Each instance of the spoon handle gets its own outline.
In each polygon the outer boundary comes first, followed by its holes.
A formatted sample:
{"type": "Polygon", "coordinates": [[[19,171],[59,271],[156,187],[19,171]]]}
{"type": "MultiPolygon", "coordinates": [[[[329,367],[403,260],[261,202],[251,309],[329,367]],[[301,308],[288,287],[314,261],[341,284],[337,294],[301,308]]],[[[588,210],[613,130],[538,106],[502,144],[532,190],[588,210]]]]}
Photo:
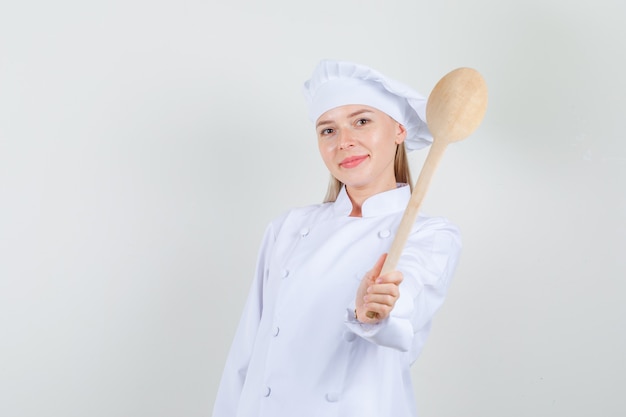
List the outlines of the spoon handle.
{"type": "MultiPolygon", "coordinates": [[[[396,269],[399,260],[419,212],[422,202],[427,191],[435,171],[449,143],[435,138],[428,153],[418,178],[413,189],[411,196],[397,230],[394,239],[382,268],[381,275],[388,273],[396,269]]],[[[369,310],[366,314],[368,318],[375,318],[378,314],[369,310]]]]}

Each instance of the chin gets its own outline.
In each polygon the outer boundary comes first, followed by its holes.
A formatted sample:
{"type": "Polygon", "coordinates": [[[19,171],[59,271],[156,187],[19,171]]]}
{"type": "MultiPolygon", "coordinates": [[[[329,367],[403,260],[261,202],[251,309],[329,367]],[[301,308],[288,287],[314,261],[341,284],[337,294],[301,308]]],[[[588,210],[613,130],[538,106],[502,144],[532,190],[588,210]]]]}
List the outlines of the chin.
{"type": "Polygon", "coordinates": [[[339,180],[347,187],[360,189],[358,188],[365,188],[372,183],[365,181],[343,181],[339,180]]]}

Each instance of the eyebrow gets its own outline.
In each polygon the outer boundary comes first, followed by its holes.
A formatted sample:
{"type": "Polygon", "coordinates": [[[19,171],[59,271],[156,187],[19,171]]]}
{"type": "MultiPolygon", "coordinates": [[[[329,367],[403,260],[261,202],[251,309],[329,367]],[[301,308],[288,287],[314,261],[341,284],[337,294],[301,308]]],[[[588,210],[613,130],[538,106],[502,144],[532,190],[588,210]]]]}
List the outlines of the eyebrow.
{"type": "MultiPolygon", "coordinates": [[[[373,113],[373,111],[368,109],[360,109],[356,111],[349,114],[348,114],[346,118],[351,118],[359,115],[365,113],[373,113]]],[[[316,124],[316,128],[318,128],[321,126],[333,123],[333,120],[321,120],[316,124]]]]}

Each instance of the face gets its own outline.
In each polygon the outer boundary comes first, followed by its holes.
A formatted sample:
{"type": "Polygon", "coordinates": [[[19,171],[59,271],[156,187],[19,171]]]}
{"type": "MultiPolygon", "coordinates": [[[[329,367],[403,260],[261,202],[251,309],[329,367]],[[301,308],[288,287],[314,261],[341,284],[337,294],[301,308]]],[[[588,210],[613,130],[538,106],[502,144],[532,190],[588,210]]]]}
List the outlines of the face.
{"type": "Polygon", "coordinates": [[[405,128],[385,113],[371,107],[363,105],[345,105],[327,111],[318,118],[316,125],[319,149],[323,160],[329,170],[334,177],[346,185],[348,191],[357,191],[370,195],[395,188],[396,184],[394,169],[394,162],[397,145],[402,144],[406,136],[405,128]]]}

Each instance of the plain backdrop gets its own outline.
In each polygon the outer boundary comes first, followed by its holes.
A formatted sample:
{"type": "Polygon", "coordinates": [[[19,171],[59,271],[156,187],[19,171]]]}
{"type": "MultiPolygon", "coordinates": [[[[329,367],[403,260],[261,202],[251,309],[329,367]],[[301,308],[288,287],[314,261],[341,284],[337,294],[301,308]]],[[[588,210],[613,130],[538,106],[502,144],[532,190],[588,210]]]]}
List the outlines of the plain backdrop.
{"type": "MultiPolygon", "coordinates": [[[[440,78],[455,67],[468,66],[480,70],[489,85],[490,102],[483,124],[470,138],[447,149],[423,206],[425,214],[446,216],[461,227],[465,248],[446,303],[435,319],[430,339],[413,369],[418,406],[422,417],[497,416],[626,416],[626,150],[624,128],[626,77],[626,3],[620,0],[485,0],[293,1],[281,0],[232,2],[171,0],[47,1],[4,1],[0,8],[0,417],[209,417],[226,356],[250,283],[258,247],[266,223],[290,207],[321,202],[328,175],[319,157],[313,128],[306,116],[301,87],[321,58],[345,59],[369,65],[428,94],[440,78]]],[[[426,151],[411,154],[412,171],[417,174],[426,151]]]]}

